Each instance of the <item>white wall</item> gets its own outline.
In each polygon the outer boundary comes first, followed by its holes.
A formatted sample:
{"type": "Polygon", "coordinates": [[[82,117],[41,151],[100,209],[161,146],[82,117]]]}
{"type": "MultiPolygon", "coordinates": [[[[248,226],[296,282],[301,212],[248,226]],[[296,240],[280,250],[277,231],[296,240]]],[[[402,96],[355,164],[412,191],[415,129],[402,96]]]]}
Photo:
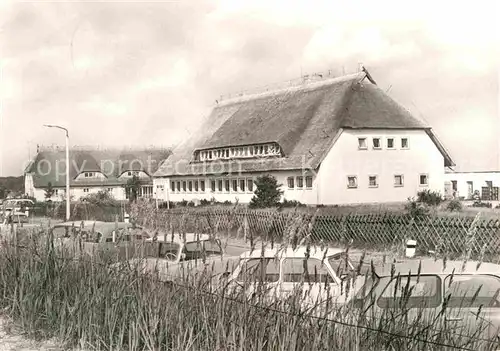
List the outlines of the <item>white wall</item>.
{"type": "Polygon", "coordinates": [[[426,133],[421,130],[350,130],[343,130],[343,132],[322,163],[318,175],[318,183],[319,203],[327,205],[343,204],[395,202],[406,201],[408,197],[416,196],[417,192],[424,189],[430,189],[444,194],[444,158],[426,133]],[[375,137],[382,137],[382,150],[373,150],[371,139],[375,137]],[[358,182],[357,188],[347,188],[347,179],[349,175],[357,176],[358,182]],[[403,174],[405,184],[401,187],[395,187],[393,177],[397,174],[403,174]],[[358,137],[366,137],[368,150],[358,150],[358,137]],[[370,188],[368,179],[369,175],[376,175],[378,179],[378,187],[370,188]],[[419,185],[419,174],[428,174],[428,186],[419,185]],[[395,149],[387,149],[385,140],[390,137],[394,138],[395,149]],[[401,149],[400,138],[409,138],[409,149],[401,149]]]}
{"type": "Polygon", "coordinates": [[[106,177],[105,175],[100,172],[94,171],[90,171],[92,172],[86,171],[88,172],[82,172],[74,179],[78,181],[92,179],[105,179],[106,177]],[[90,177],[85,177],[85,173],[90,173],[93,175],[90,177]]]}
{"type": "Polygon", "coordinates": [[[24,177],[25,185],[25,193],[29,196],[34,196],[34,190],[33,175],[29,173],[25,173],[25,179],[24,177]]]}
{"type": "Polygon", "coordinates": [[[481,188],[487,186],[486,181],[493,181],[493,187],[500,187],[500,172],[459,172],[455,173],[445,173],[444,177],[446,182],[457,181],[457,192],[458,190],[457,198],[462,196],[468,199],[468,186],[467,182],[472,182],[473,187],[473,191],[478,190],[481,194],[481,188]]]}
{"type": "MultiPolygon", "coordinates": [[[[234,203],[238,197],[239,203],[249,203],[254,194],[255,188],[255,182],[253,187],[253,191],[248,191],[247,182],[245,188],[245,193],[239,189],[239,180],[243,179],[247,180],[252,179],[254,183],[256,178],[266,173],[254,173],[250,174],[246,174],[224,177],[186,177],[154,178],[154,191],[156,191],[156,198],[167,201],[167,199],[174,202],[198,200],[204,199],[209,200],[213,198],[220,202],[229,201],[234,203]],[[205,180],[205,191],[201,191],[200,186],[197,193],[194,190],[194,183],[192,192],[182,190],[182,181],[196,181],[205,180]],[[238,191],[234,192],[230,182],[230,191],[226,193],[224,182],[222,192],[218,191],[218,179],[229,179],[231,182],[233,178],[238,180],[238,191]],[[181,182],[181,190],[179,193],[176,188],[173,192],[170,184],[173,180],[176,184],[178,180],[181,182]],[[216,182],[216,191],[212,193],[211,186],[211,181],[213,178],[216,182]],[[163,186],[163,191],[158,186],[163,186]]],[[[307,189],[304,176],[303,189],[297,188],[297,182],[296,177],[301,175],[299,171],[287,171],[285,172],[273,172],[271,173],[277,180],[279,184],[282,184],[281,188],[284,192],[283,197],[288,200],[295,200],[305,204],[313,204],[316,200],[315,183],[313,177],[313,188],[307,189]],[[294,177],[295,188],[288,189],[288,177],[294,177]]]]}
{"type": "MultiPolygon", "coordinates": [[[[120,186],[115,186],[103,187],[99,186],[87,187],[76,187],[72,186],[70,189],[70,194],[72,201],[77,201],[86,196],[90,194],[99,192],[100,191],[107,191],[108,188],[111,188],[111,193],[113,197],[117,200],[126,200],[125,189],[120,186]],[[88,192],[84,191],[84,189],[88,189],[88,192]]],[[[45,188],[34,188],[34,196],[37,201],[46,201],[45,196],[45,188]]],[[[54,188],[57,189],[57,194],[54,194],[51,199],[53,201],[62,201],[65,197],[65,188],[54,188]]]]}

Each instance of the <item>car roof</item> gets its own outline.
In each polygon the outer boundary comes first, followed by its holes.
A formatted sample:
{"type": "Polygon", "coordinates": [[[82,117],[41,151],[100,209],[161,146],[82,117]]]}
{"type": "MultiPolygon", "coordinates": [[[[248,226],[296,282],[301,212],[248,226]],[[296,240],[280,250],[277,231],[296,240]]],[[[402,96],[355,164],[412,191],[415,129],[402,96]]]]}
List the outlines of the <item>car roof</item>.
{"type": "Polygon", "coordinates": [[[417,275],[420,268],[420,274],[436,274],[440,275],[455,274],[491,274],[500,275],[500,265],[487,262],[467,261],[464,266],[464,261],[453,260],[447,261],[440,259],[436,260],[431,258],[418,260],[414,259],[379,266],[375,266],[375,273],[379,276],[390,276],[393,269],[395,274],[405,274],[417,275]]]}
{"type": "Polygon", "coordinates": [[[321,259],[345,252],[345,249],[336,248],[332,248],[316,246],[309,246],[303,245],[297,246],[295,249],[290,247],[282,247],[276,245],[275,247],[269,248],[260,249],[251,251],[247,251],[240,255],[241,258],[257,258],[264,257],[268,258],[283,257],[292,257],[305,258],[308,252],[309,257],[312,258],[321,259]]]}
{"type": "Polygon", "coordinates": [[[59,223],[54,225],[53,228],[62,227],[72,227],[79,228],[84,227],[82,228],[87,230],[92,229],[98,231],[103,233],[101,234],[106,234],[113,231],[117,226],[119,229],[126,228],[131,228],[133,224],[125,222],[115,222],[93,221],[71,221],[67,222],[59,223]]]}
{"type": "MultiPolygon", "coordinates": [[[[171,234],[161,235],[157,236],[157,241],[160,242],[172,242],[180,244],[182,244],[185,242],[193,242],[209,240],[211,239],[210,235],[206,234],[185,233],[187,234],[171,234]]],[[[146,239],[146,241],[153,241],[153,238],[148,238],[150,239],[146,239]]]]}

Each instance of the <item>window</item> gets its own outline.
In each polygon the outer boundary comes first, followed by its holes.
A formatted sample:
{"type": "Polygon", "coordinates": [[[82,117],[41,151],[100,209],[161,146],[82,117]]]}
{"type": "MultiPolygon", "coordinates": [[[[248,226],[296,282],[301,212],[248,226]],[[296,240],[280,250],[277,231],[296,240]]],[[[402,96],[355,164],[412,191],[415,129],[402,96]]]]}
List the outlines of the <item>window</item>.
{"type": "Polygon", "coordinates": [[[171,183],[171,187],[172,191],[175,191],[175,183],[173,180],[171,183]]]}
{"type": "Polygon", "coordinates": [[[108,192],[112,192],[113,190],[113,188],[107,188],[107,190],[108,192]]]}
{"type": "Polygon", "coordinates": [[[228,192],[230,191],[230,181],[231,180],[227,179],[225,181],[225,191],[228,192]]]}
{"type": "Polygon", "coordinates": [[[313,183],[313,179],[312,176],[307,176],[305,177],[306,183],[306,188],[312,188],[313,183]]]}
{"type": "Polygon", "coordinates": [[[394,178],[394,186],[397,187],[402,187],[403,185],[403,175],[395,175],[394,178]]]}
{"type": "Polygon", "coordinates": [[[179,181],[177,181],[177,191],[180,192],[181,190],[181,182],[179,181]]]}
{"type": "Polygon", "coordinates": [[[233,192],[237,192],[238,190],[238,181],[237,179],[233,179],[232,182],[232,190],[233,192]]]}
{"type": "Polygon", "coordinates": [[[427,186],[428,184],[428,175],[426,174],[420,174],[419,178],[419,182],[420,186],[427,186]]]}
{"type": "Polygon", "coordinates": [[[303,282],[308,283],[334,283],[335,281],[328,270],[326,264],[320,260],[309,258],[310,259],[300,258],[288,258],[284,260],[282,268],[283,270],[283,282],[288,282],[299,283],[303,282]]]}
{"type": "Polygon", "coordinates": [[[195,181],[194,182],[194,191],[197,192],[199,191],[199,184],[197,180],[195,181]]]}
{"type": "Polygon", "coordinates": [[[288,177],[287,179],[288,187],[289,189],[293,189],[294,187],[294,177],[288,177]]]}
{"type": "Polygon", "coordinates": [[[380,138],[373,138],[373,149],[381,149],[381,147],[380,138]]]}
{"type": "Polygon", "coordinates": [[[247,182],[247,187],[249,192],[253,192],[253,181],[252,179],[248,179],[247,182]]]}
{"type": "Polygon", "coordinates": [[[358,149],[367,149],[366,138],[358,138],[358,149]]]}
{"type": "Polygon", "coordinates": [[[369,178],[369,187],[374,188],[374,187],[378,187],[378,180],[376,175],[370,175],[369,178]]]}
{"type": "Polygon", "coordinates": [[[200,190],[201,192],[205,192],[205,182],[204,180],[200,180],[200,190]]]}
{"type": "Polygon", "coordinates": [[[408,149],[409,147],[409,142],[408,138],[401,138],[401,148],[404,149],[408,149]]]}
{"type": "Polygon", "coordinates": [[[214,192],[216,191],[216,182],[215,180],[211,180],[211,191],[214,192]]]}
{"type": "Polygon", "coordinates": [[[348,183],[348,188],[357,188],[357,177],[355,176],[349,176],[347,177],[348,183]]]}
{"type": "Polygon", "coordinates": [[[387,148],[390,149],[394,149],[394,138],[387,138],[387,148]]]}
{"type": "Polygon", "coordinates": [[[83,192],[88,193],[89,192],[89,188],[85,188],[84,187],[83,192]]]}
{"type": "Polygon", "coordinates": [[[56,197],[59,193],[59,189],[54,189],[54,195],[56,195],[56,197]]]}
{"type": "Polygon", "coordinates": [[[253,259],[250,259],[243,263],[242,267],[237,279],[239,281],[262,282],[274,282],[278,281],[279,277],[279,260],[270,258],[257,258],[253,259]]]}
{"type": "Polygon", "coordinates": [[[193,188],[193,183],[192,181],[188,181],[188,188],[189,192],[192,192],[193,188]]]}
{"type": "Polygon", "coordinates": [[[245,191],[245,181],[246,180],[242,179],[238,182],[240,182],[240,191],[243,192],[245,191]]]}
{"type": "Polygon", "coordinates": [[[447,308],[478,308],[481,306],[484,308],[500,308],[500,279],[496,277],[488,275],[456,275],[446,277],[445,282],[445,298],[449,298],[447,308]]]}
{"type": "Polygon", "coordinates": [[[218,180],[218,191],[221,192],[223,191],[223,182],[220,178],[220,180],[218,180]]]}
{"type": "Polygon", "coordinates": [[[185,193],[186,191],[186,181],[183,181],[182,184],[182,189],[185,193]]]}
{"type": "Polygon", "coordinates": [[[296,182],[297,180],[297,188],[303,188],[303,178],[304,177],[301,176],[297,177],[296,182]]]}
{"type": "Polygon", "coordinates": [[[408,308],[435,308],[441,305],[441,280],[438,276],[430,275],[424,275],[416,276],[399,276],[392,278],[377,301],[378,306],[382,308],[397,308],[401,307],[408,308]]]}

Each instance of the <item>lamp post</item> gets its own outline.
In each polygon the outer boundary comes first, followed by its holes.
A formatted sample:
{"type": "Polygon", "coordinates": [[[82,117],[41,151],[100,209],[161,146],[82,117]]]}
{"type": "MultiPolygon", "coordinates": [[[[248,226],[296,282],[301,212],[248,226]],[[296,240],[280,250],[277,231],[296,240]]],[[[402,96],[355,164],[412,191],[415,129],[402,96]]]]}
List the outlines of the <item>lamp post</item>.
{"type": "Polygon", "coordinates": [[[65,141],[66,151],[66,221],[69,221],[70,217],[70,191],[69,170],[69,134],[68,129],[65,128],[61,126],[55,125],[44,125],[45,127],[52,128],[56,128],[65,131],[66,137],[65,141]]]}

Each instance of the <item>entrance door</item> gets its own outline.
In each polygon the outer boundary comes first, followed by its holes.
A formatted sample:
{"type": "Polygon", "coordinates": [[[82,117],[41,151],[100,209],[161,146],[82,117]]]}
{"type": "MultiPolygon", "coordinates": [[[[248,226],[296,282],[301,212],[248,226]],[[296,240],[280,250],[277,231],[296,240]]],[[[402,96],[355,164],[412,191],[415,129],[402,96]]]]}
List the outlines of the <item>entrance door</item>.
{"type": "Polygon", "coordinates": [[[467,193],[468,199],[471,199],[473,196],[474,191],[473,186],[473,182],[471,181],[467,181],[467,193]]]}

